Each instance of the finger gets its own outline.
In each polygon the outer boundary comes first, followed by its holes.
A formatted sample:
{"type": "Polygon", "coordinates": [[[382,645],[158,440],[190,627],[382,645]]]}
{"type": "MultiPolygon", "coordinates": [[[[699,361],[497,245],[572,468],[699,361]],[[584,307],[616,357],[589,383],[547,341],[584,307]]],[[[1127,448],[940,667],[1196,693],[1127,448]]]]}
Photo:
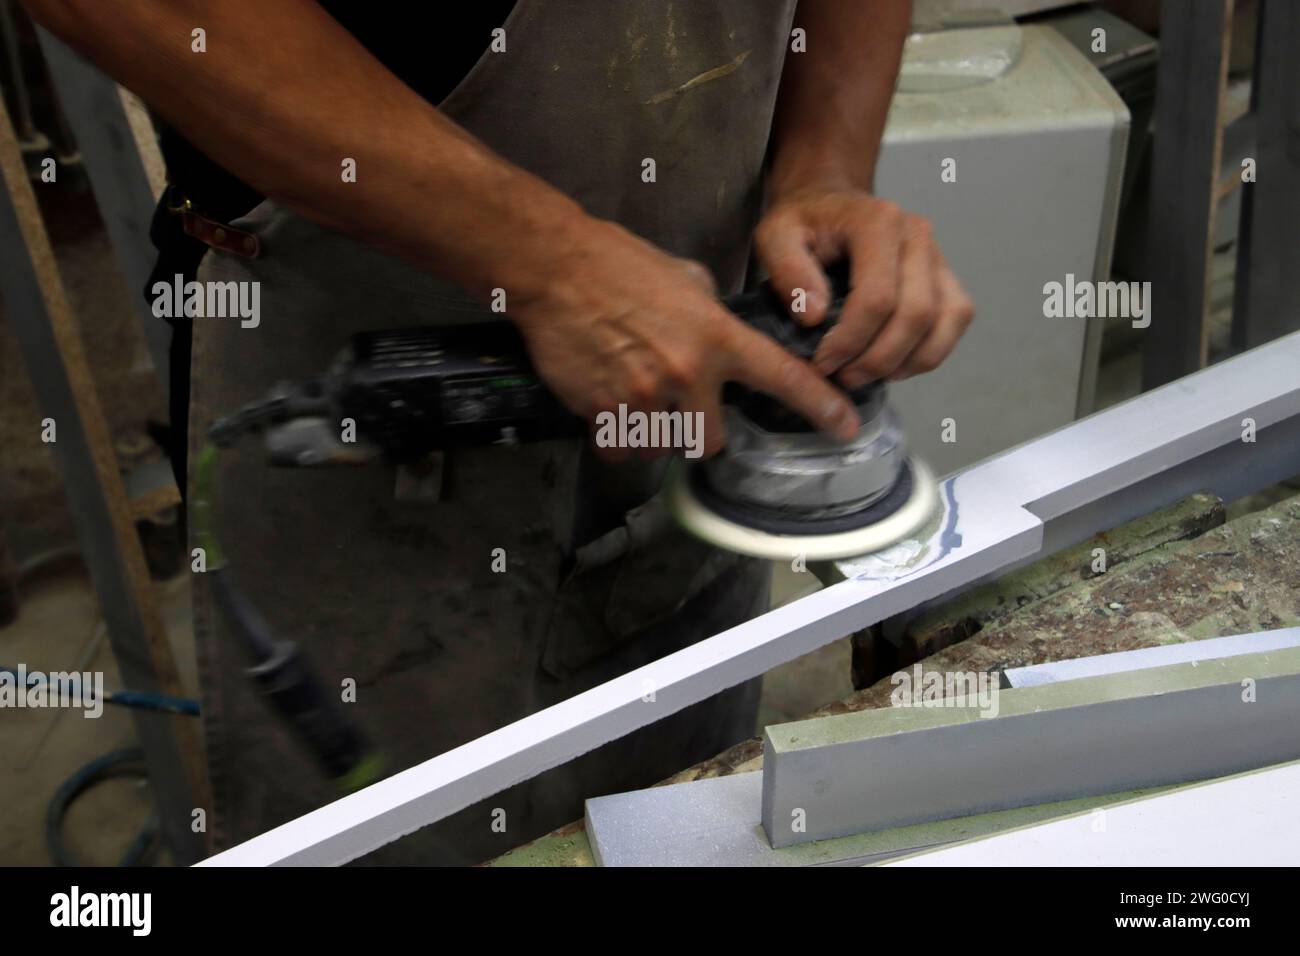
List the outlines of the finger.
{"type": "Polygon", "coordinates": [[[706,266],[695,260],[683,259],[679,261],[681,270],[688,283],[694,286],[712,298],[717,297],[717,286],[714,276],[706,266]]]}
{"type": "Polygon", "coordinates": [[[687,445],[685,452],[687,458],[708,458],[718,453],[725,445],[725,420],[717,388],[697,387],[681,405],[682,414],[690,417],[688,422],[684,422],[684,434],[687,427],[695,443],[687,445]]]}
{"type": "Polygon", "coordinates": [[[840,381],[851,390],[873,380],[889,378],[927,335],[937,319],[939,299],[933,251],[928,225],[921,219],[910,227],[900,255],[899,272],[898,303],[892,315],[862,354],[847,364],[840,373],[840,381]]]}
{"type": "Polygon", "coordinates": [[[974,306],[960,282],[947,266],[941,255],[937,255],[940,271],[938,281],[940,296],[940,316],[934,327],[902,364],[894,377],[896,381],[934,370],[948,358],[967,329],[974,316],[974,306]]]}
{"type": "Polygon", "coordinates": [[[814,358],[814,364],[827,376],[843,367],[863,353],[894,312],[899,296],[899,275],[907,218],[901,210],[891,204],[877,203],[870,210],[859,215],[848,228],[851,232],[843,238],[850,257],[851,276],[850,289],[834,328],[822,341],[814,358]]]}
{"type": "Polygon", "coordinates": [[[783,403],[806,419],[814,428],[842,441],[850,440],[857,432],[861,424],[856,411],[844,393],[818,373],[813,367],[762,334],[737,323],[728,352],[733,362],[726,377],[763,392],[783,403]]]}
{"type": "Polygon", "coordinates": [[[760,261],[769,273],[769,285],[784,302],[792,317],[803,325],[812,326],[824,320],[830,300],[830,287],[821,264],[810,247],[811,234],[807,228],[792,217],[778,217],[761,225],[755,236],[755,249],[760,261]]]}

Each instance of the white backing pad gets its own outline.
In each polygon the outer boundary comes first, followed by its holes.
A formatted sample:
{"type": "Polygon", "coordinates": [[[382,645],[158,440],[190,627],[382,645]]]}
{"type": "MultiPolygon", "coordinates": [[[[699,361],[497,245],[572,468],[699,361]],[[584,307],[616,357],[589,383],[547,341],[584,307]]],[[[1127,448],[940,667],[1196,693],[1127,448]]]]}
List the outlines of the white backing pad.
{"type": "Polygon", "coordinates": [[[922,526],[936,510],[938,500],[936,483],[928,467],[917,458],[910,460],[912,471],[912,495],[901,508],[878,522],[851,531],[803,536],[771,533],[741,525],[719,515],[703,505],[692,491],[685,468],[675,468],[669,482],[668,501],[671,512],[683,527],[691,533],[724,549],[754,557],[776,560],[792,560],[800,557],[810,561],[831,560],[867,554],[895,544],[922,526]]]}

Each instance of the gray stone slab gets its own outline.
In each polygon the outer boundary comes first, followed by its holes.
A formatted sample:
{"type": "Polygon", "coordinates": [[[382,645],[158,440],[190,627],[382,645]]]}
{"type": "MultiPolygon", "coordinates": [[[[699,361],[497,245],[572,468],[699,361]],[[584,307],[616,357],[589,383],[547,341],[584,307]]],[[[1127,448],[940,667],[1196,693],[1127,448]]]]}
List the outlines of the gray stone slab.
{"type": "Polygon", "coordinates": [[[1004,686],[1017,688],[1190,662],[1211,660],[1300,646],[1300,627],[1282,629],[1171,644],[1008,669],[1003,672],[1004,686]]]}
{"type": "MultiPolygon", "coordinates": [[[[761,825],[761,773],[754,772],[707,779],[591,799],[586,802],[586,828],[594,858],[599,866],[637,866],[788,867],[826,865],[864,865],[884,861],[926,847],[942,844],[928,833],[901,834],[893,841],[831,841],[776,850],[771,847],[761,825]]],[[[946,833],[942,842],[953,842],[946,833]]]]}
{"type": "Polygon", "coordinates": [[[762,774],[754,771],[590,799],[586,804],[586,828],[594,859],[599,866],[651,866],[776,867],[865,865],[892,859],[920,849],[952,843],[966,835],[1011,827],[1012,821],[990,820],[962,828],[915,828],[880,837],[850,838],[773,850],[760,823],[762,774]]]}
{"type": "Polygon", "coordinates": [[[756,772],[731,775],[590,799],[586,803],[586,828],[595,861],[602,866],[673,866],[677,865],[758,866],[779,866],[760,824],[761,774],[756,772]]]}
{"type": "Polygon", "coordinates": [[[973,706],[895,707],[768,727],[765,737],[762,823],[774,847],[1046,802],[1210,778],[1300,758],[1300,648],[1107,675],[1000,692],[996,717],[985,717],[973,706]]]}

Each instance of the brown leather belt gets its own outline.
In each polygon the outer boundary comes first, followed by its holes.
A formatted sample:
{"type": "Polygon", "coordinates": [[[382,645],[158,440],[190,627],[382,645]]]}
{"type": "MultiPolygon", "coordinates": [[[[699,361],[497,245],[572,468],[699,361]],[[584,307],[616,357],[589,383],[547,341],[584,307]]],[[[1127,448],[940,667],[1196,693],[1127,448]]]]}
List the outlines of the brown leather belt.
{"type": "Polygon", "coordinates": [[[184,233],[215,249],[245,258],[252,259],[261,255],[262,247],[259,238],[252,233],[206,217],[195,210],[190,200],[174,192],[174,198],[169,198],[168,211],[180,216],[184,233]]]}

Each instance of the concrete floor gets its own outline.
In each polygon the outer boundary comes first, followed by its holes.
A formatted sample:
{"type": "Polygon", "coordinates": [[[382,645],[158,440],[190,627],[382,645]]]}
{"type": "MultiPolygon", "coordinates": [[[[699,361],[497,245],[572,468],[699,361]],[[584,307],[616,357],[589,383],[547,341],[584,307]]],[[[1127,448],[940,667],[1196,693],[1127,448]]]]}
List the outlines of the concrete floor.
{"type": "MultiPolygon", "coordinates": [[[[137,745],[132,717],[125,709],[109,705],[97,719],[69,709],[5,709],[0,724],[0,800],[6,811],[0,815],[0,865],[48,865],[51,861],[45,834],[47,807],[61,784],[87,762],[119,749],[137,745]]],[[[33,671],[103,671],[105,690],[120,689],[116,666],[88,580],[81,574],[71,573],[47,579],[24,595],[20,616],[13,624],[0,630],[0,661],[13,668],[20,661],[33,671]]],[[[89,865],[115,865],[146,818],[149,806],[147,787],[132,778],[105,781],[73,804],[61,830],[66,850],[89,865]]],[[[156,588],[188,695],[197,692],[189,614],[188,578],[178,577],[156,588]]]]}

